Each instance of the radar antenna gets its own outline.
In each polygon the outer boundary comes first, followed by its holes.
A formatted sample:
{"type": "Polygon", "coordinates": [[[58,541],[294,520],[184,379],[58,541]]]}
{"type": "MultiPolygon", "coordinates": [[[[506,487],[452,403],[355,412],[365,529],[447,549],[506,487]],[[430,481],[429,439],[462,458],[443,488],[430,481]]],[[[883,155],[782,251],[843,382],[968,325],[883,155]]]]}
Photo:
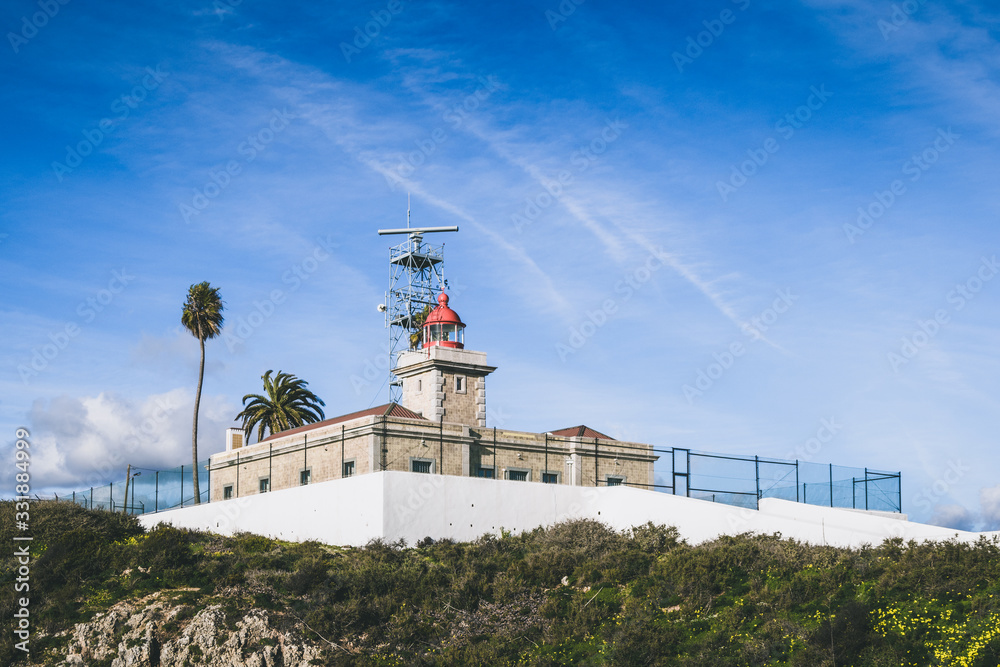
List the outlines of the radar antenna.
{"type": "Polygon", "coordinates": [[[449,286],[444,277],[444,244],[434,245],[424,242],[423,234],[445,232],[459,232],[458,226],[425,227],[410,227],[410,198],[408,193],[407,218],[407,228],[387,229],[378,229],[378,235],[407,234],[407,240],[389,248],[389,288],[385,296],[385,325],[389,332],[389,402],[399,403],[402,396],[401,383],[394,373],[399,353],[411,349],[415,334],[419,335],[418,315],[428,308],[436,306],[436,296],[449,286]]]}

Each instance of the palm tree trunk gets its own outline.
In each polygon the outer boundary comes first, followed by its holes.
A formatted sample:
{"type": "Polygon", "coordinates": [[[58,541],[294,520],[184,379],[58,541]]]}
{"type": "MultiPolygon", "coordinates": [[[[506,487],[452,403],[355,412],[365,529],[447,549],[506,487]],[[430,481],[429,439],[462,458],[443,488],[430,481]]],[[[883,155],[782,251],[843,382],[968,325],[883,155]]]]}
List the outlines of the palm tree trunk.
{"type": "Polygon", "coordinates": [[[193,422],[192,451],[193,462],[192,469],[194,497],[194,504],[200,504],[200,495],[198,461],[198,446],[197,442],[198,432],[198,421],[204,371],[205,359],[205,349],[204,338],[201,337],[201,331],[199,325],[199,339],[201,350],[201,355],[199,375],[195,402],[193,422]]]}

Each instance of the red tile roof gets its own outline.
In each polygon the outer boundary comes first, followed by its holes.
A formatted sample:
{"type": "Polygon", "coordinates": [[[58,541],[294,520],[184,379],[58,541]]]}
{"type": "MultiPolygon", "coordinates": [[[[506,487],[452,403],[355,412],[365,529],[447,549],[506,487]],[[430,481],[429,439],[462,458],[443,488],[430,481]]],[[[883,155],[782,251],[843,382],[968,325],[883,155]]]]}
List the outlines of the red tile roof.
{"type": "Polygon", "coordinates": [[[578,426],[570,427],[549,432],[552,434],[567,437],[575,437],[596,438],[608,440],[616,440],[583,424],[578,426]]]}
{"type": "Polygon", "coordinates": [[[396,403],[390,403],[383,405],[355,412],[272,434],[259,442],[264,442],[281,437],[310,431],[319,428],[368,416],[385,416],[425,420],[422,416],[396,403]]]}

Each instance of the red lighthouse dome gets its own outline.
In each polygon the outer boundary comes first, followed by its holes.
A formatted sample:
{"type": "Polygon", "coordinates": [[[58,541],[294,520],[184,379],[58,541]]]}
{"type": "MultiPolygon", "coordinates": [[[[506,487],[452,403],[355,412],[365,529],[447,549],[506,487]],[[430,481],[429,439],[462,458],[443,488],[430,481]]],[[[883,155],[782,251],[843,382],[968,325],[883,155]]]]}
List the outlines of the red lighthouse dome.
{"type": "Polygon", "coordinates": [[[428,315],[423,326],[423,348],[428,348],[434,346],[450,347],[460,349],[464,349],[464,331],[465,325],[461,320],[457,313],[448,306],[449,298],[447,294],[443,292],[438,297],[438,305],[428,315]]]}

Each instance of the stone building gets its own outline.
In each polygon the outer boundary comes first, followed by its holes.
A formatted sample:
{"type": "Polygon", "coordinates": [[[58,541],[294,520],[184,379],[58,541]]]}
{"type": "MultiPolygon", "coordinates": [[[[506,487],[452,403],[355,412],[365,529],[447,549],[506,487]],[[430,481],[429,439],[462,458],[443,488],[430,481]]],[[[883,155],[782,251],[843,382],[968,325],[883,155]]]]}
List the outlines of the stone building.
{"type": "Polygon", "coordinates": [[[540,433],[486,427],[486,377],[497,368],[487,365],[486,353],[464,349],[464,322],[448,305],[448,296],[442,293],[423,325],[420,348],[400,353],[395,371],[402,383],[402,405],[392,403],[273,434],[258,443],[247,445],[242,429],[227,429],[225,451],[210,457],[211,500],[221,500],[380,471],[399,471],[582,486],[624,485],[651,488],[655,456],[650,445],[619,441],[584,425],[540,433]]]}

